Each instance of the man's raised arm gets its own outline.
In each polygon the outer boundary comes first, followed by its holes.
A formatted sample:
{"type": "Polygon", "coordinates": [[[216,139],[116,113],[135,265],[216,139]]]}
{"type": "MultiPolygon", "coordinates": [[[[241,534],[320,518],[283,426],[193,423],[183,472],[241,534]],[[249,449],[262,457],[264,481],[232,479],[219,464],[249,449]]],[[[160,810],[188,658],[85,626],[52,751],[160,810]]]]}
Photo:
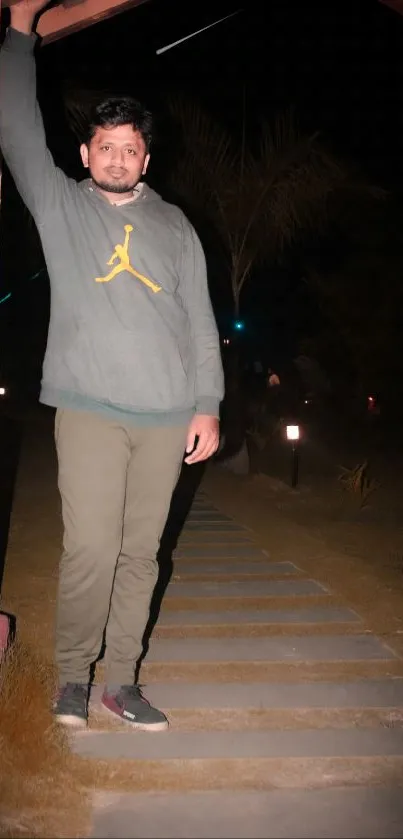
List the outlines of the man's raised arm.
{"type": "Polygon", "coordinates": [[[47,146],[42,117],[37,101],[36,88],[36,68],[34,56],[34,49],[36,38],[32,30],[36,16],[48,4],[48,0],[21,0],[11,6],[11,25],[7,32],[0,54],[0,147],[22,197],[37,222],[41,221],[47,205],[64,176],[56,167],[47,146]]]}

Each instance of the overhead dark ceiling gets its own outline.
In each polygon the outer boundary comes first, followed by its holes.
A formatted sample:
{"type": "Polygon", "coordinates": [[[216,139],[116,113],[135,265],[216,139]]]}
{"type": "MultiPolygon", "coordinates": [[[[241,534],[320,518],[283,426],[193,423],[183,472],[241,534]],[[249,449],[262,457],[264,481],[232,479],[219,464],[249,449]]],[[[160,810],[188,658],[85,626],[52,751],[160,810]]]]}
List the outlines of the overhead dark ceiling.
{"type": "MultiPolygon", "coordinates": [[[[104,20],[148,1],[149,0],[55,0],[49,4],[49,8],[41,15],[37,28],[42,40],[42,45],[58,40],[74,32],[78,31],[98,22],[104,20]]],[[[3,0],[2,4],[5,8],[14,5],[19,0],[3,0]]]]}
{"type": "Polygon", "coordinates": [[[379,0],[382,4],[387,6],[389,7],[400,14],[403,15],[403,0],[379,0]]]}

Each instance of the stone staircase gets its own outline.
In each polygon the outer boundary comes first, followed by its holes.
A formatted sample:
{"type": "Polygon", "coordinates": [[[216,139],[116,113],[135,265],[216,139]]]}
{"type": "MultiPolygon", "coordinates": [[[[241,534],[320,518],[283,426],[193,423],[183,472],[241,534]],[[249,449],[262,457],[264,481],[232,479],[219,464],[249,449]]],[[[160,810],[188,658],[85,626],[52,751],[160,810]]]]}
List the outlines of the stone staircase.
{"type": "Polygon", "coordinates": [[[385,839],[403,837],[403,660],[368,630],[358,614],[342,604],[333,592],[306,576],[293,558],[278,563],[256,545],[252,533],[215,509],[203,493],[197,495],[176,551],[173,574],[140,676],[146,697],[167,713],[172,726],[166,734],[137,733],[104,715],[100,706],[101,683],[94,686],[91,697],[90,728],[76,735],[72,746],[79,755],[99,761],[101,786],[94,795],[93,837],[213,839],[238,839],[323,837],[385,839]]]}

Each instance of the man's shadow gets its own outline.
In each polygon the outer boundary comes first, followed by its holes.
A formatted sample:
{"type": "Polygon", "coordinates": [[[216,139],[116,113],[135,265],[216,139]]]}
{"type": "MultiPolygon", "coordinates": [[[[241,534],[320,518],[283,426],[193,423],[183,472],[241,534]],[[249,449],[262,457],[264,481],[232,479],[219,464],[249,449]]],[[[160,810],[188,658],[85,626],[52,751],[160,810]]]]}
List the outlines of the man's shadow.
{"type": "Polygon", "coordinates": [[[136,682],[138,677],[142,663],[148,652],[150,639],[158,620],[164,596],[172,575],[174,566],[173,555],[178,543],[179,537],[191,508],[207,464],[203,462],[190,466],[183,464],[179,479],[172,497],[168,518],[162,535],[157,559],[159,567],[159,575],[150,606],[150,615],[143,638],[143,651],[136,667],[136,682]]]}

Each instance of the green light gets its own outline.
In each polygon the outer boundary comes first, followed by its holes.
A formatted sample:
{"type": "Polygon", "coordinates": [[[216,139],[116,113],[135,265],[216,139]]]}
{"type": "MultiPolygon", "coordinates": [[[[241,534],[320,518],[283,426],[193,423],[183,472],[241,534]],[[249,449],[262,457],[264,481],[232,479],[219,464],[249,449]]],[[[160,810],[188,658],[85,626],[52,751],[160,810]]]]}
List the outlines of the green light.
{"type": "MultiPolygon", "coordinates": [[[[0,299],[0,305],[8,300],[12,297],[12,292],[8,292],[4,297],[0,299]]],[[[44,270],[43,268],[28,278],[28,280],[33,280],[37,278],[44,270]]]]}

